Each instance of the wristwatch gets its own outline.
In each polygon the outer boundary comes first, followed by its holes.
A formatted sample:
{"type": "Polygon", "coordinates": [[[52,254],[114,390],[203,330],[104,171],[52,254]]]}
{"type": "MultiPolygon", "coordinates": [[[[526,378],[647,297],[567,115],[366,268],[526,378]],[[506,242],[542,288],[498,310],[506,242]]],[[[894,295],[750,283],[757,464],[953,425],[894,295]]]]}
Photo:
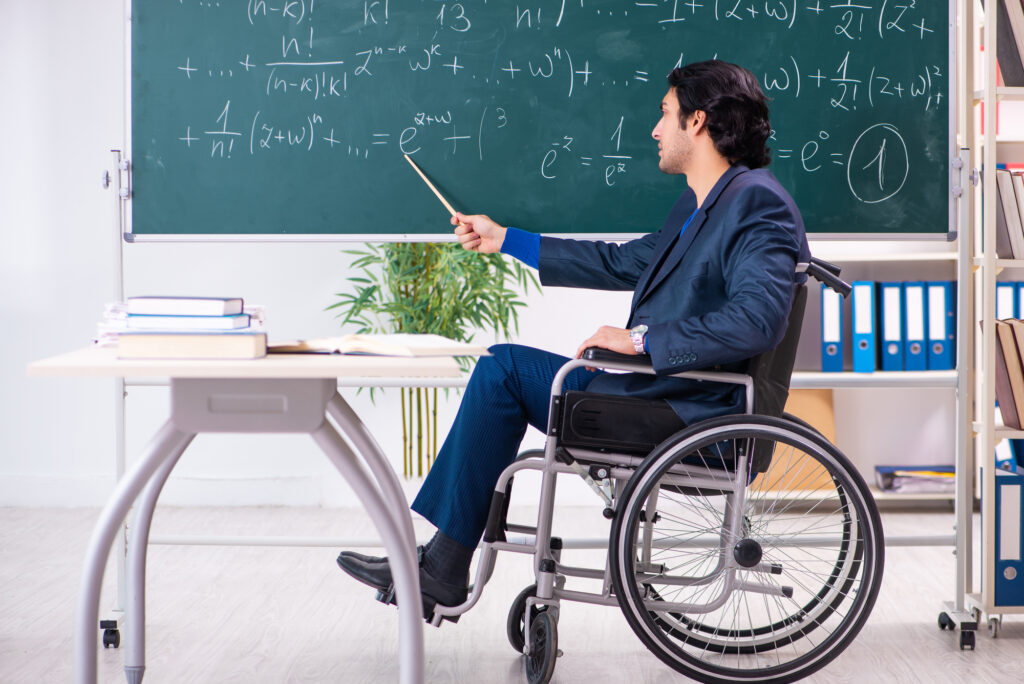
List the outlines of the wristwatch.
{"type": "Polygon", "coordinates": [[[639,354],[646,354],[645,344],[646,334],[648,330],[648,325],[641,324],[630,329],[629,334],[635,350],[639,354]]]}

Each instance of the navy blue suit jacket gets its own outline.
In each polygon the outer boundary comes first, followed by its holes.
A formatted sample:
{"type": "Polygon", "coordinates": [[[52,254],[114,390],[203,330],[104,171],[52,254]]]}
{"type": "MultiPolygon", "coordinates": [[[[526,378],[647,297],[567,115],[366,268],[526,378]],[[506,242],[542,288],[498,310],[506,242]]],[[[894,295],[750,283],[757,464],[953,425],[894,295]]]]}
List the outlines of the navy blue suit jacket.
{"type": "Polygon", "coordinates": [[[801,216],[793,200],[769,171],[734,165],[717,181],[681,238],[678,232],[697,206],[694,191],[688,190],[678,199],[661,230],[623,244],[546,238],[541,239],[539,273],[543,285],[635,291],[626,327],[648,324],[648,346],[656,375],[607,373],[596,377],[587,390],[667,401],[686,423],[744,410],[742,387],[662,376],[683,371],[711,369],[743,373],[750,358],[775,347],[784,336],[795,283],[806,278],[795,274],[795,263],[807,261],[810,255],[801,216]]]}

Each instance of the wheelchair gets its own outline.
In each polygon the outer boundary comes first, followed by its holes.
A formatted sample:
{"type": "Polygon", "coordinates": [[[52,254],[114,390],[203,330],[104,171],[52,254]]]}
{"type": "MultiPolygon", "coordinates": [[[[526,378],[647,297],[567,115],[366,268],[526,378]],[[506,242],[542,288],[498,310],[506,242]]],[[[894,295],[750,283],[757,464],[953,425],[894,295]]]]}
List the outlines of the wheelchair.
{"type": "MultiPolygon", "coordinates": [[[[686,427],[666,403],[581,392],[561,393],[566,373],[581,366],[653,374],[649,359],[593,349],[562,367],[553,382],[549,426],[544,450],[525,451],[501,475],[496,486],[473,584],[465,604],[453,607],[438,606],[429,618],[434,625],[468,611],[478,601],[500,551],[532,554],[536,581],[514,599],[507,622],[509,644],[523,655],[530,684],[550,681],[558,652],[557,623],[562,600],[619,607],[633,631],[650,651],[671,668],[700,682],[790,682],[814,673],[840,654],[863,628],[878,595],[884,564],[884,539],[878,510],[863,478],[842,453],[809,425],[784,412],[808,288],[796,285],[786,336],[776,348],[751,360],[748,375],[713,372],[684,372],[676,376],[744,386],[747,413],[713,418],[686,427]],[[605,568],[574,567],[561,563],[562,540],[551,535],[556,476],[578,473],[604,502],[603,515],[612,521],[605,568]],[[541,496],[535,525],[512,524],[506,519],[514,475],[525,470],[541,472],[541,496]],[[600,581],[600,592],[566,588],[567,579],[600,581]]],[[[797,267],[846,296],[850,289],[833,265],[814,259],[797,267]]]]}

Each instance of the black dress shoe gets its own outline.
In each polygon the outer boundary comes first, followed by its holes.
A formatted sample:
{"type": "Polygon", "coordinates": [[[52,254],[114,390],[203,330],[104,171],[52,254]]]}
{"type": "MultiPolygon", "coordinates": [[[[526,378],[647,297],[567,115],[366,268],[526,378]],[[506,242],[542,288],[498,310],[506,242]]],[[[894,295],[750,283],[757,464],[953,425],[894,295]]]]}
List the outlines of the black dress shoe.
{"type": "MultiPolygon", "coordinates": [[[[382,565],[386,573],[387,578],[382,588],[385,588],[391,584],[390,568],[388,562],[388,557],[383,557],[371,556],[352,551],[345,550],[340,552],[337,562],[341,568],[354,577],[365,583],[371,583],[359,577],[358,573],[362,572],[362,566],[375,566],[382,565]],[[353,559],[359,562],[359,564],[352,564],[352,571],[344,564],[353,559]]],[[[422,563],[423,554],[425,553],[425,547],[422,545],[417,546],[417,565],[422,563]]],[[[376,586],[374,583],[370,586],[376,586]]]]}
{"type": "MultiPolygon", "coordinates": [[[[381,562],[364,562],[349,553],[342,553],[337,560],[339,567],[353,578],[378,590],[377,599],[383,602],[397,605],[397,598],[395,592],[389,563],[386,558],[381,562]]],[[[464,603],[468,594],[468,587],[464,585],[456,585],[443,582],[435,578],[422,568],[422,551],[420,550],[420,564],[419,573],[424,615],[429,620],[437,604],[449,607],[464,603]]],[[[453,616],[446,618],[456,622],[459,616],[453,616]]]]}

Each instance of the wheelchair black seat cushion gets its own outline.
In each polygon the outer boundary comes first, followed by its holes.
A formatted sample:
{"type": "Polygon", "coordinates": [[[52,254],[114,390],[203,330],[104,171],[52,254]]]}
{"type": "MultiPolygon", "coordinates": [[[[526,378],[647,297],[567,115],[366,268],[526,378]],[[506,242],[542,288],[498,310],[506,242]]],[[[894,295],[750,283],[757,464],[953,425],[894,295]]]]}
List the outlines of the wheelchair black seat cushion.
{"type": "Polygon", "coordinates": [[[685,427],[684,423],[666,401],[644,399],[586,392],[570,391],[564,395],[561,431],[559,443],[567,448],[576,447],[620,453],[645,455],[651,452],[657,444],[685,427]]]}

